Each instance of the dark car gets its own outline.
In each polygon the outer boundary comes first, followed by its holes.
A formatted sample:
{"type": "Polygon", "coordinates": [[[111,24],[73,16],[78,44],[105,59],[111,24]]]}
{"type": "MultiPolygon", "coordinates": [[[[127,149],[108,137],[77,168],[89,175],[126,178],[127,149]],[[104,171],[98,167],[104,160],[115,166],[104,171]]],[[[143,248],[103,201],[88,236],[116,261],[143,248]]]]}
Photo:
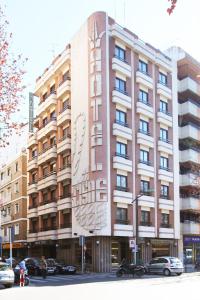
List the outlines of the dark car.
{"type": "Polygon", "coordinates": [[[29,257],[31,258],[26,258],[24,259],[26,267],[28,271],[29,276],[30,275],[34,275],[36,276],[41,275],[41,271],[40,260],[39,258],[29,257]]]}
{"type": "Polygon", "coordinates": [[[55,264],[53,259],[46,259],[47,265],[47,274],[50,275],[54,275],[58,274],[58,270],[56,265],[55,264]]]}
{"type": "Polygon", "coordinates": [[[66,264],[64,261],[60,260],[56,260],[52,258],[48,258],[50,259],[47,259],[48,264],[51,264],[51,266],[55,266],[56,268],[56,273],[59,274],[75,274],[77,269],[76,268],[75,266],[66,264]]]}

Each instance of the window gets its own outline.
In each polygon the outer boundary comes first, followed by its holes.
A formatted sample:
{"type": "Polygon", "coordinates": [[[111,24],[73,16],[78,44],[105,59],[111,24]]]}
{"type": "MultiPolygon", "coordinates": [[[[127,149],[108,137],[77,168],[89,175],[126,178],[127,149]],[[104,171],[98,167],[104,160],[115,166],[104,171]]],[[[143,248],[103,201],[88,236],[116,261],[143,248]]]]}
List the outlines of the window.
{"type": "Polygon", "coordinates": [[[48,96],[47,91],[42,97],[43,101],[45,101],[46,100],[48,96]]]}
{"type": "Polygon", "coordinates": [[[163,185],[161,185],[161,196],[160,194],[161,198],[163,198],[168,199],[169,195],[169,186],[163,185]]]}
{"type": "Polygon", "coordinates": [[[37,173],[35,172],[36,173],[32,173],[32,183],[36,183],[37,181],[37,173]]]}
{"type": "Polygon", "coordinates": [[[15,164],[15,171],[18,172],[19,168],[18,163],[17,161],[15,164]]]}
{"type": "Polygon", "coordinates": [[[142,150],[141,148],[140,153],[140,162],[142,163],[149,164],[149,152],[145,150],[142,150]]]}
{"type": "Polygon", "coordinates": [[[50,172],[55,172],[56,170],[56,163],[54,162],[55,163],[51,163],[50,166],[50,172]]]}
{"type": "Polygon", "coordinates": [[[161,228],[162,226],[165,227],[169,227],[169,214],[163,213],[161,215],[161,228]]]}
{"type": "Polygon", "coordinates": [[[51,201],[55,200],[56,198],[56,190],[52,190],[51,193],[51,201]]]}
{"type": "Polygon", "coordinates": [[[126,81],[123,80],[119,78],[116,78],[115,80],[115,84],[116,90],[117,90],[123,93],[126,93],[126,81]]]}
{"type": "Polygon", "coordinates": [[[117,207],[116,214],[116,223],[119,224],[128,224],[128,219],[127,221],[128,217],[127,219],[128,212],[126,208],[121,208],[117,207]]]}
{"type": "Polygon", "coordinates": [[[117,187],[120,191],[121,190],[127,191],[127,176],[121,175],[117,175],[117,187]]]}
{"type": "Polygon", "coordinates": [[[140,119],[139,127],[139,131],[143,133],[148,135],[149,133],[149,123],[146,121],[140,119]]]}
{"type": "Polygon", "coordinates": [[[165,141],[163,142],[168,142],[168,130],[161,128],[160,129],[160,140],[165,141]]]}
{"type": "Polygon", "coordinates": [[[56,137],[55,136],[51,138],[50,139],[50,145],[51,147],[55,145],[56,145],[56,137]]]}
{"type": "Polygon", "coordinates": [[[148,72],[148,64],[141,60],[139,60],[139,71],[144,73],[147,74],[148,72]]]}
{"type": "Polygon", "coordinates": [[[124,61],[125,61],[125,50],[118,46],[115,46],[115,57],[116,57],[121,60],[124,61]]]}
{"type": "Polygon", "coordinates": [[[10,176],[11,174],[11,169],[9,167],[7,170],[7,176],[10,176]]]}
{"type": "Polygon", "coordinates": [[[62,157],[63,159],[63,167],[65,167],[70,164],[71,164],[71,159],[70,155],[66,155],[62,157]]]}
{"type": "Polygon", "coordinates": [[[63,138],[65,138],[70,136],[69,131],[69,127],[68,129],[67,127],[63,129],[63,138]]]}
{"type": "Polygon", "coordinates": [[[9,205],[7,208],[7,215],[10,215],[11,213],[11,207],[9,205]]]}
{"type": "Polygon", "coordinates": [[[48,121],[47,117],[46,117],[42,120],[43,126],[43,127],[47,125],[48,121]]]}
{"type": "Polygon", "coordinates": [[[160,168],[168,171],[168,158],[161,156],[160,157],[160,168]]]}
{"type": "Polygon", "coordinates": [[[127,145],[123,143],[119,142],[117,142],[116,145],[116,155],[119,156],[126,158],[127,158],[127,145]]]}
{"type": "Polygon", "coordinates": [[[19,183],[17,181],[15,184],[15,193],[18,193],[19,191],[19,183]]]}
{"type": "Polygon", "coordinates": [[[160,111],[164,113],[167,113],[168,111],[168,103],[164,101],[160,100],[160,111]]]}
{"type": "Polygon", "coordinates": [[[142,90],[139,90],[139,101],[144,102],[142,103],[148,104],[148,93],[142,90]]]}
{"type": "Polygon", "coordinates": [[[141,180],[140,184],[141,192],[141,193],[146,194],[148,195],[149,193],[150,186],[150,182],[149,181],[141,180]]]}
{"type": "Polygon", "coordinates": [[[50,89],[50,94],[56,93],[55,92],[55,84],[51,86],[50,89]]]}
{"type": "Polygon", "coordinates": [[[19,213],[19,204],[17,202],[15,205],[15,214],[19,213]]]}
{"type": "Polygon", "coordinates": [[[17,235],[19,234],[19,224],[15,224],[14,229],[14,234],[17,235]]]}
{"type": "Polygon", "coordinates": [[[4,173],[2,171],[1,175],[1,179],[2,181],[4,177],[4,173]]]}
{"type": "Polygon", "coordinates": [[[63,185],[63,198],[64,198],[67,197],[65,198],[70,197],[71,193],[70,194],[71,189],[71,185],[67,184],[68,185],[63,185]]]}
{"type": "Polygon", "coordinates": [[[37,156],[37,149],[33,150],[32,151],[32,158],[38,157],[37,156]]]}
{"type": "Polygon", "coordinates": [[[69,71],[68,71],[64,73],[62,77],[62,83],[66,81],[66,80],[70,80],[70,76],[69,71]]]}
{"type": "Polygon", "coordinates": [[[121,125],[126,126],[127,125],[126,122],[126,113],[122,111],[118,110],[116,110],[116,123],[117,123],[121,125]]]}
{"type": "Polygon", "coordinates": [[[164,74],[160,72],[159,73],[159,83],[164,84],[162,85],[167,85],[167,76],[164,74]]]}
{"type": "Polygon", "coordinates": [[[43,202],[46,203],[48,202],[48,193],[46,191],[42,193],[43,198],[43,202]]]}
{"type": "Polygon", "coordinates": [[[44,142],[42,145],[42,149],[43,151],[47,150],[49,146],[48,143],[49,142],[44,142]]]}
{"type": "Polygon", "coordinates": [[[62,111],[64,111],[68,108],[70,108],[69,101],[70,100],[67,100],[63,101],[62,107],[63,107],[62,111]]]}
{"type": "Polygon", "coordinates": [[[142,210],[141,213],[141,224],[140,222],[141,226],[150,226],[150,211],[146,211],[142,210]]]}
{"type": "Polygon", "coordinates": [[[44,177],[48,175],[48,167],[44,167],[42,171],[43,171],[43,175],[44,177]]]}
{"type": "Polygon", "coordinates": [[[56,112],[54,111],[52,112],[51,112],[50,116],[50,120],[56,120],[56,112]]]}

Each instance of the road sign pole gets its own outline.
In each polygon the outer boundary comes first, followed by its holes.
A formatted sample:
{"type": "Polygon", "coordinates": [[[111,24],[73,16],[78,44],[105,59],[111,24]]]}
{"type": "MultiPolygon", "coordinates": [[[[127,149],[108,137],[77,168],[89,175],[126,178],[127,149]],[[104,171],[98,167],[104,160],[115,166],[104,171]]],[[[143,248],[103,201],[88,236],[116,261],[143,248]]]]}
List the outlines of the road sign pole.
{"type": "Polygon", "coordinates": [[[12,226],[10,229],[10,263],[12,269],[12,226]]]}

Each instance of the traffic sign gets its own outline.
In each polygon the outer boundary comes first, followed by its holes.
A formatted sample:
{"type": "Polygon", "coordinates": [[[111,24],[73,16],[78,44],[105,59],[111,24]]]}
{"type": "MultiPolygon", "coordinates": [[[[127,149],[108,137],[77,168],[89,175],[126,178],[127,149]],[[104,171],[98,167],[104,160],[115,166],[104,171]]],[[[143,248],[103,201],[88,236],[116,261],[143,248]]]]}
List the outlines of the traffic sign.
{"type": "Polygon", "coordinates": [[[136,243],[135,244],[135,239],[129,239],[129,247],[133,249],[135,249],[136,243]]]}

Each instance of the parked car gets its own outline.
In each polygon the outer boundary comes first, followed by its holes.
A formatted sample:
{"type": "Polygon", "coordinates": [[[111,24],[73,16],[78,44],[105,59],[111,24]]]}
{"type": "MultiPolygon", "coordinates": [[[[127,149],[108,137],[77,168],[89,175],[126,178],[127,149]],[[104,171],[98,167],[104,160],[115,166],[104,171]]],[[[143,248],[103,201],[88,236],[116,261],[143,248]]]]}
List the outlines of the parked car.
{"type": "Polygon", "coordinates": [[[34,275],[36,276],[41,275],[41,271],[40,260],[39,258],[31,257],[24,259],[26,267],[28,271],[29,276],[30,275],[34,275]]]}
{"type": "Polygon", "coordinates": [[[49,275],[53,275],[58,274],[58,270],[57,267],[54,262],[53,259],[48,259],[46,260],[47,264],[47,274],[49,275]]]}
{"type": "Polygon", "coordinates": [[[14,273],[11,267],[8,263],[2,262],[0,262],[0,284],[4,285],[6,289],[7,288],[11,288],[13,286],[14,282],[14,273]]]}
{"type": "Polygon", "coordinates": [[[47,259],[47,262],[56,267],[56,273],[59,274],[75,274],[77,269],[76,268],[75,266],[66,264],[65,262],[60,260],[56,260],[52,258],[48,258],[50,259],[47,259]]]}
{"type": "Polygon", "coordinates": [[[165,256],[163,257],[157,257],[151,260],[150,263],[145,266],[147,273],[152,274],[162,274],[166,276],[170,276],[171,274],[175,274],[180,275],[183,273],[184,269],[182,262],[177,258],[175,257],[171,257],[165,256]]]}
{"type": "MultiPolygon", "coordinates": [[[[13,257],[12,258],[12,266],[13,268],[16,267],[17,263],[18,263],[18,259],[13,257]]],[[[5,261],[7,264],[11,265],[11,258],[6,258],[5,261]]]]}

